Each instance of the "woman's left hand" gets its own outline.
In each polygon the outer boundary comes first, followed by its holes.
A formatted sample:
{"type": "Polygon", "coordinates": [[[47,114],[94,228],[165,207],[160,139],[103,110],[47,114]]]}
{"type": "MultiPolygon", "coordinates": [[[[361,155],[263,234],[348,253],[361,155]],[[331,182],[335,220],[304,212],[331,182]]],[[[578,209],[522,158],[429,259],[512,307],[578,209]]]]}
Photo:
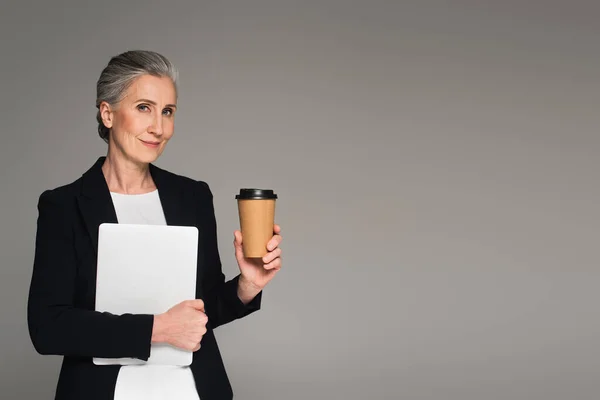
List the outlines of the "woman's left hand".
{"type": "Polygon", "coordinates": [[[241,279],[255,287],[256,289],[261,290],[266,286],[281,268],[281,248],[278,247],[282,240],[282,236],[280,235],[281,229],[279,225],[274,224],[274,235],[268,243],[267,246],[268,253],[262,258],[245,258],[243,254],[242,243],[242,236],[241,231],[237,230],[234,233],[234,241],[235,255],[241,274],[241,279]]]}

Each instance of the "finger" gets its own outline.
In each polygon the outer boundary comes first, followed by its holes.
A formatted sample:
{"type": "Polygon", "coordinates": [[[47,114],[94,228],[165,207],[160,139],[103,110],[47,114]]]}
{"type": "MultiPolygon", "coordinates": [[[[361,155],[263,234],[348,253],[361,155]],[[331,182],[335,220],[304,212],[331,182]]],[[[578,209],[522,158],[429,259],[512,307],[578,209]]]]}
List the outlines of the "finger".
{"type": "Polygon", "coordinates": [[[267,250],[272,251],[279,246],[279,245],[282,241],[282,236],[278,235],[276,235],[272,237],[272,239],[268,242],[267,246],[267,250]]]}
{"type": "Polygon", "coordinates": [[[279,247],[265,255],[262,260],[263,260],[263,263],[267,264],[274,260],[275,259],[281,256],[282,251],[279,247]]]}
{"type": "Polygon", "coordinates": [[[242,234],[240,230],[235,230],[234,233],[234,245],[239,246],[243,245],[242,244],[242,234]]]}
{"type": "Polygon", "coordinates": [[[276,258],[276,259],[269,263],[262,266],[267,270],[277,270],[281,269],[281,258],[276,258]]]}
{"type": "Polygon", "coordinates": [[[202,311],[199,318],[201,322],[202,322],[205,326],[208,321],[208,317],[204,311],[202,311]]]}
{"type": "Polygon", "coordinates": [[[196,299],[192,300],[188,300],[187,303],[189,306],[197,310],[203,311],[204,313],[205,306],[203,300],[199,299],[196,299]]]}
{"type": "Polygon", "coordinates": [[[276,234],[280,234],[281,232],[281,227],[279,225],[275,224],[274,225],[274,233],[276,234]]]}

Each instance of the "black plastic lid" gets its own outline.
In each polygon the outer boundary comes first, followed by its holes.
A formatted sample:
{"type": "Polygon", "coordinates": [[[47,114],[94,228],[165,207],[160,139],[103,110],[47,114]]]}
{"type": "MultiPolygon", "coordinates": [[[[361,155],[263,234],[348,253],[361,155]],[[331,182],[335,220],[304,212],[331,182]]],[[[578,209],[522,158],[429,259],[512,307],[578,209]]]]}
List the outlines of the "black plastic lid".
{"type": "Polygon", "coordinates": [[[234,197],[239,200],[258,199],[256,200],[273,199],[277,199],[277,195],[272,190],[264,189],[244,188],[240,189],[240,193],[234,197]]]}

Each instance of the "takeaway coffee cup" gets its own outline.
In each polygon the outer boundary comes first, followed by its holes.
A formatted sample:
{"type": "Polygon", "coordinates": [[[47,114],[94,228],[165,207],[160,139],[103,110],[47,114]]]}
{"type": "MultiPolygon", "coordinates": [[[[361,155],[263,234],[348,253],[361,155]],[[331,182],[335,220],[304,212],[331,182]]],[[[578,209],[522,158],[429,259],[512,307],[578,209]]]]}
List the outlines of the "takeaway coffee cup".
{"type": "Polygon", "coordinates": [[[273,236],[274,223],[275,203],[278,196],[271,190],[264,189],[242,188],[236,196],[238,207],[241,232],[243,237],[242,244],[244,256],[248,258],[261,258],[268,253],[267,246],[268,242],[273,236]]]}

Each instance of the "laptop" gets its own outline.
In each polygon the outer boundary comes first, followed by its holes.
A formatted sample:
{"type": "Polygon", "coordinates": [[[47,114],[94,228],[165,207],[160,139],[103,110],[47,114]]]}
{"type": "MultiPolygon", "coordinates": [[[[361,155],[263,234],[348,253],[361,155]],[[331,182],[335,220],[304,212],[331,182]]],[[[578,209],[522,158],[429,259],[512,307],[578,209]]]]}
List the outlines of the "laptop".
{"type": "MultiPolygon", "coordinates": [[[[160,314],[182,301],[195,298],[197,273],[198,231],[196,227],[164,225],[147,225],[104,223],[99,226],[95,310],[102,312],[108,312],[118,315],[126,313],[135,314],[160,314]]],[[[134,358],[92,358],[95,365],[142,365],[147,364],[181,366],[191,365],[193,352],[162,344],[151,344],[150,358],[146,361],[134,358]]]]}

